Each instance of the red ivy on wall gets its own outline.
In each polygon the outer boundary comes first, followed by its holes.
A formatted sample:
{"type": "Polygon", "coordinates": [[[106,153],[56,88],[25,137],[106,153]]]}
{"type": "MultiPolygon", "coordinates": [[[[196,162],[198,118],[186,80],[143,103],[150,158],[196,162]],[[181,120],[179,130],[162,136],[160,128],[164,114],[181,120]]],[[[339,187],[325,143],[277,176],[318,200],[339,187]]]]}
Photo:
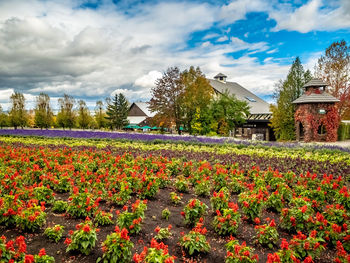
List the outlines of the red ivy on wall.
{"type": "Polygon", "coordinates": [[[340,118],[337,110],[336,105],[327,103],[316,103],[312,104],[302,104],[298,105],[295,114],[295,118],[296,126],[298,125],[298,121],[302,123],[304,130],[304,142],[315,141],[326,141],[331,142],[337,140],[337,132],[339,124],[340,118]],[[318,130],[321,124],[326,128],[326,134],[322,135],[318,134],[318,130]],[[326,110],[326,114],[320,114],[319,112],[320,108],[326,110]]]}

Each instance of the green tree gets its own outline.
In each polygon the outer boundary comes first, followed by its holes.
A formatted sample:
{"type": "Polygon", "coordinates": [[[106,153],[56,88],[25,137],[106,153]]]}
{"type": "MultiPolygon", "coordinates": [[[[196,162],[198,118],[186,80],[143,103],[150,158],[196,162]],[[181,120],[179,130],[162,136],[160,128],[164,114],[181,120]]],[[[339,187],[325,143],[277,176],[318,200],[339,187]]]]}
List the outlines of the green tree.
{"type": "Polygon", "coordinates": [[[184,114],[184,121],[189,132],[191,134],[193,133],[192,129],[193,121],[196,118],[203,116],[207,116],[208,109],[214,93],[213,88],[211,87],[209,82],[201,71],[199,67],[195,68],[192,65],[189,70],[186,70],[181,73],[181,82],[184,87],[184,91],[181,97],[181,108],[184,114]]]}
{"type": "Polygon", "coordinates": [[[36,99],[36,103],[34,120],[35,124],[36,127],[40,127],[41,129],[46,128],[46,129],[50,127],[53,123],[53,113],[50,104],[50,98],[47,94],[43,93],[40,93],[38,97],[36,99]]]}
{"type": "Polygon", "coordinates": [[[183,121],[183,117],[181,105],[182,101],[182,97],[184,93],[184,86],[182,85],[180,72],[179,68],[175,67],[170,67],[164,72],[162,77],[156,81],[155,86],[151,89],[152,97],[149,103],[149,108],[151,112],[156,112],[156,116],[153,118],[162,123],[166,123],[169,127],[173,122],[174,123],[179,134],[181,134],[180,128],[183,121]]]}
{"type": "Polygon", "coordinates": [[[18,92],[13,93],[10,98],[11,104],[11,108],[9,114],[9,119],[10,125],[17,129],[17,127],[21,127],[23,129],[24,126],[26,126],[28,120],[28,116],[26,111],[25,108],[25,99],[23,94],[18,92]]]}
{"type": "Polygon", "coordinates": [[[249,114],[249,106],[247,102],[243,101],[237,99],[234,94],[230,95],[227,91],[221,94],[214,98],[211,104],[211,114],[213,118],[213,124],[211,125],[215,132],[218,134],[226,135],[237,126],[242,124],[245,122],[246,118],[249,114]]]}
{"type": "Polygon", "coordinates": [[[83,129],[89,128],[92,120],[90,113],[90,112],[84,100],[79,100],[78,103],[78,116],[77,118],[79,127],[83,129]]]}
{"type": "Polygon", "coordinates": [[[63,98],[58,99],[60,109],[57,115],[57,123],[59,127],[72,129],[75,125],[76,119],[75,111],[74,113],[73,107],[74,109],[75,100],[72,96],[65,94],[64,94],[63,98]]]}
{"type": "Polygon", "coordinates": [[[108,120],[110,128],[112,129],[116,128],[117,129],[121,129],[129,123],[127,119],[129,108],[129,104],[126,98],[123,94],[119,93],[120,94],[115,94],[113,100],[109,100],[107,101],[108,105],[107,104],[106,119],[108,120]]]}
{"type": "Polygon", "coordinates": [[[331,94],[340,100],[338,104],[338,108],[340,116],[344,119],[350,119],[350,46],[347,45],[346,41],[343,40],[332,43],[325,51],[325,54],[320,57],[317,64],[315,73],[317,77],[322,78],[326,83],[330,85],[329,90],[331,94]]]}
{"type": "Polygon", "coordinates": [[[311,73],[309,70],[305,72],[298,56],[293,63],[290,69],[286,79],[283,81],[281,80],[277,83],[274,96],[277,101],[277,105],[271,106],[272,117],[271,120],[271,124],[270,124],[274,131],[277,140],[295,140],[295,120],[294,122],[295,105],[291,103],[303,94],[303,86],[312,78],[311,73]]]}
{"type": "Polygon", "coordinates": [[[106,125],[106,115],[104,111],[104,108],[103,101],[100,100],[96,102],[95,111],[95,121],[98,129],[104,128],[106,125]]]}
{"type": "Polygon", "coordinates": [[[8,118],[7,114],[3,111],[1,104],[0,107],[0,128],[2,129],[4,127],[8,126],[8,118]]]}

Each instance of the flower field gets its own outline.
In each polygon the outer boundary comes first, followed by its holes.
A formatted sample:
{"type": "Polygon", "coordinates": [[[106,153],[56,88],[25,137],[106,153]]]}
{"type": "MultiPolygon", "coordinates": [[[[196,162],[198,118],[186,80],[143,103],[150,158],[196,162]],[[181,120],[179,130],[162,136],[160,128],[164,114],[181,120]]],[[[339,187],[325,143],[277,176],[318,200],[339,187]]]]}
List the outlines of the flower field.
{"type": "Polygon", "coordinates": [[[0,262],[244,262],[349,262],[350,244],[350,190],[349,185],[350,159],[348,150],[323,147],[291,147],[218,143],[160,142],[119,140],[0,136],[0,234],[0,262]]]}

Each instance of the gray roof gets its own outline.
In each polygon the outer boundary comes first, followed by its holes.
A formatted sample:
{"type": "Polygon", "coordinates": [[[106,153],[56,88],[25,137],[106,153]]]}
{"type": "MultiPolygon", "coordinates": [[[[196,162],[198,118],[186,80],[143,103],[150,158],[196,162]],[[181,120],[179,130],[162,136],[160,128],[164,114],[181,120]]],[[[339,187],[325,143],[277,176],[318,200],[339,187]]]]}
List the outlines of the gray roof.
{"type": "Polygon", "coordinates": [[[209,79],[210,84],[214,89],[217,92],[223,94],[226,90],[230,93],[228,94],[233,94],[235,95],[237,99],[248,102],[248,104],[250,107],[250,113],[253,114],[270,114],[269,105],[268,103],[257,96],[237,83],[233,82],[224,82],[216,80],[209,79]]]}
{"type": "Polygon", "coordinates": [[[147,102],[134,102],[134,104],[135,104],[149,117],[154,117],[156,113],[155,112],[151,112],[149,109],[149,106],[147,102]]]}
{"type": "Polygon", "coordinates": [[[292,103],[296,104],[307,103],[333,103],[341,101],[328,93],[326,92],[324,92],[320,94],[312,93],[310,95],[304,94],[300,97],[292,102],[292,103]]]}
{"type": "Polygon", "coordinates": [[[323,81],[323,80],[316,78],[314,78],[312,79],[304,85],[304,88],[309,87],[320,87],[327,86],[329,85],[324,82],[323,81]]]}

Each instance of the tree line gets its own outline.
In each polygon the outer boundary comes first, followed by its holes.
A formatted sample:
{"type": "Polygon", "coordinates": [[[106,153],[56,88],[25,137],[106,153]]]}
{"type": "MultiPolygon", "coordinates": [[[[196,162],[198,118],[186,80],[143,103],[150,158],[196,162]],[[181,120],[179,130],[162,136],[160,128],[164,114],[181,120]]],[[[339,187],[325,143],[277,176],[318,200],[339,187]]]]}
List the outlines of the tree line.
{"type": "Polygon", "coordinates": [[[112,130],[117,129],[121,129],[128,124],[127,118],[129,107],[129,103],[123,94],[117,94],[112,98],[107,98],[104,104],[103,100],[96,101],[96,106],[94,111],[94,115],[92,115],[84,100],[80,100],[76,101],[72,96],[66,94],[58,100],[59,110],[56,116],[54,115],[50,101],[49,95],[41,92],[36,98],[36,103],[31,115],[25,108],[25,97],[21,92],[16,92],[10,96],[10,109],[6,114],[0,104],[0,128],[6,127],[23,128],[27,126],[35,127],[43,129],[47,129],[51,127],[60,127],[64,129],[80,128],[83,129],[96,129],[109,128],[112,130]],[[106,110],[104,109],[106,104],[106,110]]]}
{"type": "MultiPolygon", "coordinates": [[[[310,70],[305,71],[298,56],[293,63],[286,78],[277,82],[274,94],[277,104],[271,106],[272,117],[271,120],[271,126],[273,129],[277,140],[284,141],[295,140],[295,126],[294,115],[296,107],[292,102],[303,94],[303,87],[312,77],[310,70]]],[[[350,120],[350,46],[343,40],[332,43],[325,51],[323,55],[319,58],[315,67],[314,76],[321,79],[329,85],[328,90],[329,93],[341,101],[337,104],[338,113],[343,120],[350,120]]]]}

